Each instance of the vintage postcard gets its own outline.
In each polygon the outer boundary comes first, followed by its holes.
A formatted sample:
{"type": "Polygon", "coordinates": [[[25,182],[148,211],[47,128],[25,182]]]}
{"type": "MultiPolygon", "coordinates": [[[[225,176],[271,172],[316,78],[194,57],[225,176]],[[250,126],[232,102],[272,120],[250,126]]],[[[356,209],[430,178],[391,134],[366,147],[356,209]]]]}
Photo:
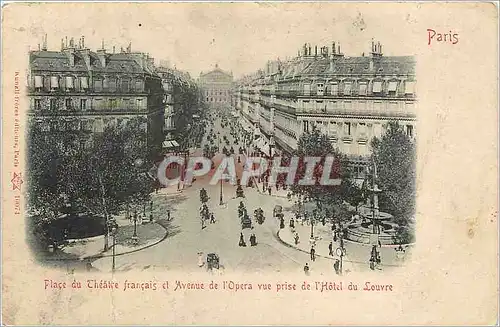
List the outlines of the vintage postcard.
{"type": "Polygon", "coordinates": [[[300,2],[84,3],[34,3],[4,3],[2,16],[2,323],[6,325],[473,325],[494,325],[498,320],[498,7],[493,3],[300,2]]]}

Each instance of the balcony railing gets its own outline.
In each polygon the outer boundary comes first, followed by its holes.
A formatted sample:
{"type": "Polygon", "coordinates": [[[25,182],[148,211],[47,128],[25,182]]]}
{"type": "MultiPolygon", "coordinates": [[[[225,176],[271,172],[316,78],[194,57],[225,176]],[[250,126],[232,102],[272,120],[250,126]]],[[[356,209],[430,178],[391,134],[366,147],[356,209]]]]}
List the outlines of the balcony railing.
{"type": "Polygon", "coordinates": [[[130,89],[115,88],[117,89],[107,88],[98,89],[90,88],[78,88],[80,89],[72,88],[54,88],[48,91],[46,88],[42,88],[28,87],[27,91],[29,95],[71,95],[92,94],[96,93],[97,94],[146,94],[153,93],[149,91],[151,90],[128,88],[130,89]]]}
{"type": "Polygon", "coordinates": [[[28,114],[35,116],[77,116],[96,115],[94,116],[103,115],[127,115],[142,114],[146,114],[147,112],[145,108],[131,107],[125,108],[108,109],[102,108],[97,109],[77,110],[66,110],[62,109],[58,110],[31,110],[28,114]]]}

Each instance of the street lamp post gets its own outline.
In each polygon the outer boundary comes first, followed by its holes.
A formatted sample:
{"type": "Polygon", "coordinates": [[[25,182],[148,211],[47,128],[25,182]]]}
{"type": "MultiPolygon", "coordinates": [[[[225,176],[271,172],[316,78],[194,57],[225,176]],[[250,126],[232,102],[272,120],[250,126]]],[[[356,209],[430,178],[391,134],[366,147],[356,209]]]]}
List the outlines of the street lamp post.
{"type": "Polygon", "coordinates": [[[314,238],[314,229],[313,229],[315,218],[316,220],[316,209],[314,209],[313,212],[313,216],[311,218],[311,223],[310,221],[311,229],[311,233],[310,235],[311,239],[314,238]]]}
{"type": "Polygon", "coordinates": [[[138,215],[136,210],[135,209],[133,218],[134,222],[134,232],[132,238],[133,241],[136,245],[138,242],[137,229],[137,225],[138,215]]]}
{"type": "Polygon", "coordinates": [[[111,230],[113,238],[112,253],[112,271],[114,274],[115,270],[115,260],[116,254],[115,250],[116,244],[116,239],[117,229],[114,225],[111,230]]]}
{"type": "Polygon", "coordinates": [[[223,181],[221,178],[220,183],[220,204],[222,207],[223,203],[223,181]]]}

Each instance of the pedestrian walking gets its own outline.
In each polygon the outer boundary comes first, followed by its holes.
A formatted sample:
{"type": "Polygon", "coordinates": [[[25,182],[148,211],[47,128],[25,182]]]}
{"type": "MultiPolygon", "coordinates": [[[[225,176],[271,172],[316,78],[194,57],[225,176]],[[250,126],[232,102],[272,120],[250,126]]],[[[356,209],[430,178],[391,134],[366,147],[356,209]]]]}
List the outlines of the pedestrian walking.
{"type": "Polygon", "coordinates": [[[198,265],[199,267],[203,267],[205,263],[204,257],[203,256],[203,252],[198,252],[198,265]]]}
{"type": "Polygon", "coordinates": [[[304,269],[304,273],[307,275],[309,275],[310,269],[308,265],[308,263],[306,263],[303,269],[304,269]]]}
{"type": "Polygon", "coordinates": [[[330,242],[328,248],[329,246],[329,255],[332,256],[333,256],[333,246],[332,242],[330,242]]]}
{"type": "Polygon", "coordinates": [[[210,213],[210,223],[215,223],[216,222],[215,219],[214,214],[212,213],[210,213]]]}
{"type": "Polygon", "coordinates": [[[299,243],[299,236],[297,232],[296,231],[294,235],[295,245],[298,245],[299,243]]]}
{"type": "Polygon", "coordinates": [[[334,264],[334,269],[337,275],[338,274],[339,276],[340,272],[340,262],[337,258],[334,264]]]}
{"type": "Polygon", "coordinates": [[[310,252],[310,256],[312,261],[314,262],[315,260],[315,250],[313,246],[312,245],[310,252]]]}
{"type": "Polygon", "coordinates": [[[240,235],[239,246],[242,247],[246,247],[246,243],[245,243],[243,234],[241,231],[240,235]]]}
{"type": "Polygon", "coordinates": [[[171,219],[171,213],[169,209],[167,209],[167,221],[170,221],[171,219]]]}
{"type": "Polygon", "coordinates": [[[272,191],[272,189],[269,185],[268,190],[269,195],[271,195],[272,191]]]}

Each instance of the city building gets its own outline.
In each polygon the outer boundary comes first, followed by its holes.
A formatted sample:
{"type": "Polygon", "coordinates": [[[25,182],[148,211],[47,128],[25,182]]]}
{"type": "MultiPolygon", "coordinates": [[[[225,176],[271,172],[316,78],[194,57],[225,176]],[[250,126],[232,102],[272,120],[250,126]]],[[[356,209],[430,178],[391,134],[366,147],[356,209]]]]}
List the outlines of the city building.
{"type": "Polygon", "coordinates": [[[197,85],[188,73],[172,68],[167,62],[162,61],[156,70],[157,74],[161,77],[164,94],[163,102],[164,106],[164,129],[165,139],[163,143],[163,152],[168,152],[178,150],[180,145],[178,139],[178,135],[186,126],[192,122],[193,113],[189,118],[187,114],[193,110],[192,106],[196,103],[199,97],[197,85]]]}
{"type": "Polygon", "coordinates": [[[206,103],[207,103],[212,107],[226,107],[231,106],[232,96],[233,78],[232,73],[223,72],[216,63],[215,69],[207,73],[201,73],[198,82],[201,89],[202,95],[206,103]]]}
{"type": "Polygon", "coordinates": [[[267,155],[269,146],[275,146],[286,152],[291,152],[297,148],[297,143],[302,133],[309,132],[314,125],[328,135],[334,146],[350,157],[352,164],[358,173],[363,173],[366,159],[371,152],[370,143],[373,137],[383,135],[389,120],[396,120],[404,127],[407,134],[414,139],[416,131],[415,59],[411,56],[383,56],[381,43],[372,42],[371,54],[354,57],[348,57],[342,53],[340,45],[333,42],[331,48],[326,46],[320,48],[305,44],[299,51],[297,57],[286,61],[269,61],[265,68],[238,81],[235,89],[236,109],[240,111],[244,126],[256,134],[263,133],[259,145],[267,155]]]}
{"type": "Polygon", "coordinates": [[[138,132],[147,134],[147,146],[152,156],[160,150],[162,138],[163,114],[162,102],[163,91],[160,77],[156,73],[154,67],[154,59],[143,53],[131,51],[131,45],[115,54],[115,46],[110,54],[104,47],[104,40],[100,49],[94,52],[85,46],[85,37],[81,37],[76,45],[74,38],[61,40],[61,50],[57,51],[47,49],[47,36],[39,50],[29,52],[28,94],[30,103],[29,119],[32,124],[40,124],[41,129],[48,133],[73,132],[80,136],[75,144],[68,144],[63,146],[72,146],[85,147],[92,141],[91,134],[102,133],[108,124],[121,125],[132,119],[140,119],[142,129],[138,132]]]}

